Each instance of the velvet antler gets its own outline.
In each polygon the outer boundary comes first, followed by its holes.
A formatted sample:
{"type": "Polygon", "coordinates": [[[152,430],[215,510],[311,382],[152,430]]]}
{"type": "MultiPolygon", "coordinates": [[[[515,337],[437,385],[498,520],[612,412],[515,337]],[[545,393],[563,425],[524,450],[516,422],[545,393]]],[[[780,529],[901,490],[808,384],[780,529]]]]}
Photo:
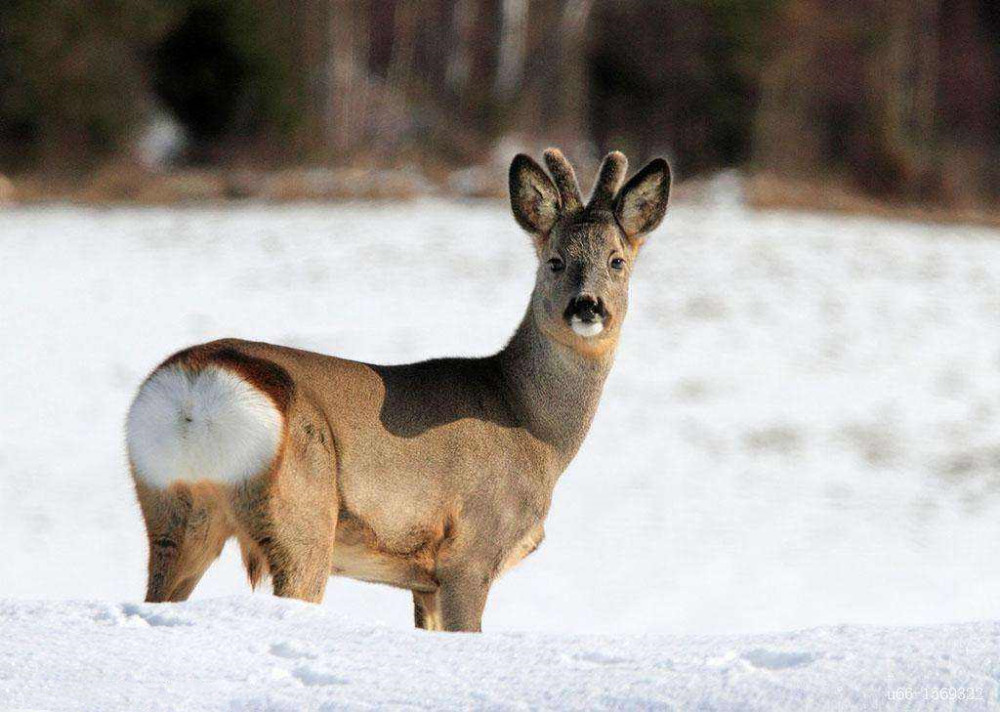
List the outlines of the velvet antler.
{"type": "Polygon", "coordinates": [[[560,195],[561,207],[564,213],[581,209],[583,204],[574,170],[561,151],[555,148],[549,148],[544,153],[544,160],[551,174],[560,195]]]}
{"type": "Polygon", "coordinates": [[[603,160],[588,203],[588,209],[611,210],[613,206],[613,202],[622,186],[627,170],[628,163],[626,157],[620,151],[612,151],[603,160]]]}

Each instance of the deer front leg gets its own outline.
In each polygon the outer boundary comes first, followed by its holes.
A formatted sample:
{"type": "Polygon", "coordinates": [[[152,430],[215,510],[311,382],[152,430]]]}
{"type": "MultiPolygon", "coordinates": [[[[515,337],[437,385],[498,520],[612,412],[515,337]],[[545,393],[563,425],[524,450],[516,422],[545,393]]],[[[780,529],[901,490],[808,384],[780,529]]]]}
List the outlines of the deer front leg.
{"type": "Polygon", "coordinates": [[[439,631],[443,630],[441,617],[440,598],[438,591],[432,593],[413,591],[415,624],[417,628],[432,631],[439,631]]]}
{"type": "Polygon", "coordinates": [[[439,575],[440,588],[436,595],[439,600],[440,620],[443,631],[460,632],[481,632],[481,621],[491,583],[491,577],[476,568],[468,568],[439,575]]]}

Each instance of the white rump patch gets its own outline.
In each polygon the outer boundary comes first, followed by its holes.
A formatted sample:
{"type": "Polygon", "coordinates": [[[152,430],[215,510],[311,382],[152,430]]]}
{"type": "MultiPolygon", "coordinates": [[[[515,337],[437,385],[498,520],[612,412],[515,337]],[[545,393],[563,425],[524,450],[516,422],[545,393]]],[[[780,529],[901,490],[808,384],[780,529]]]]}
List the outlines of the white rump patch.
{"type": "Polygon", "coordinates": [[[575,315],[570,318],[570,324],[573,331],[580,336],[587,338],[595,336],[601,333],[605,327],[601,320],[596,320],[592,322],[586,322],[575,315]]]}
{"type": "Polygon", "coordinates": [[[232,484],[260,473],[268,467],[277,453],[282,435],[283,417],[271,399],[234,373],[216,366],[209,366],[199,371],[189,371],[179,366],[170,366],[154,373],[140,389],[129,411],[127,419],[127,450],[138,477],[148,484],[162,488],[177,480],[191,481],[206,480],[232,484]]]}

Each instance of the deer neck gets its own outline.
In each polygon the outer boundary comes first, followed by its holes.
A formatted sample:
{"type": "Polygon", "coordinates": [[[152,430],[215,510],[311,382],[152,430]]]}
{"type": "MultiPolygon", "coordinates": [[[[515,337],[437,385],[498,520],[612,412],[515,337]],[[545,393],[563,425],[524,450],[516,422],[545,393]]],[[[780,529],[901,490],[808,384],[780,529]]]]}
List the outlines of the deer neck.
{"type": "Polygon", "coordinates": [[[555,335],[548,333],[540,326],[533,309],[530,307],[510,342],[499,354],[500,367],[510,404],[530,434],[551,448],[556,478],[567,466],[582,444],[596,412],[605,381],[613,363],[616,342],[604,342],[600,348],[582,351],[555,335]]]}

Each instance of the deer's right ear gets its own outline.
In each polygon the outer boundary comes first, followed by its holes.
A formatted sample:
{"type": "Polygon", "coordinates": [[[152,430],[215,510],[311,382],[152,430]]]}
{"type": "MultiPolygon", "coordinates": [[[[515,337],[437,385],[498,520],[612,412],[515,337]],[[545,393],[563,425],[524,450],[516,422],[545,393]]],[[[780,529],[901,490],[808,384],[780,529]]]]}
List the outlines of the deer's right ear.
{"type": "Polygon", "coordinates": [[[512,161],[509,174],[509,187],[512,212],[519,225],[535,237],[540,237],[549,231],[558,219],[560,209],[559,194],[554,184],[538,164],[527,155],[519,154],[512,161]]]}

